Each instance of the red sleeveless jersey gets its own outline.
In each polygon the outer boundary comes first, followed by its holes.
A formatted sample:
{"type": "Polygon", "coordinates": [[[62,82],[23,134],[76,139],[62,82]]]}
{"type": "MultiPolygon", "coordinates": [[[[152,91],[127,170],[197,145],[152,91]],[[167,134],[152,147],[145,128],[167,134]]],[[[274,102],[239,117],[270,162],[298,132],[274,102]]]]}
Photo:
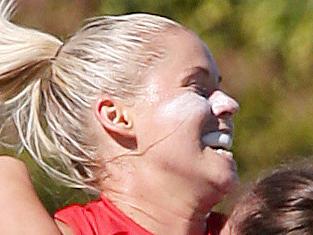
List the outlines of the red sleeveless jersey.
{"type": "MultiPolygon", "coordinates": [[[[125,215],[103,196],[99,200],[91,202],[83,206],[81,205],[72,205],[64,208],[56,212],[55,219],[64,223],[71,228],[75,235],[151,235],[153,234],[143,228],[125,215]]],[[[207,235],[218,235],[226,220],[226,217],[220,214],[212,212],[208,220],[208,231],[207,235]]]]}

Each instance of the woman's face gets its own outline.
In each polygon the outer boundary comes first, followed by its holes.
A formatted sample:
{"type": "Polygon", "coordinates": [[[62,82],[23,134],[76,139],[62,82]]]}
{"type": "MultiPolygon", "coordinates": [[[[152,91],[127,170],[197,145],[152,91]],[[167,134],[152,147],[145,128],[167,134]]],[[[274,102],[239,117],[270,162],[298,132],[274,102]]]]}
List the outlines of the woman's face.
{"type": "Polygon", "coordinates": [[[143,157],[159,170],[184,180],[209,185],[223,194],[228,192],[237,180],[236,164],[230,151],[232,143],[233,124],[232,118],[238,109],[238,103],[219,89],[220,77],[218,69],[208,49],[198,37],[192,33],[181,29],[175,29],[162,34],[159,39],[165,50],[165,56],[146,72],[146,89],[142,100],[138,101],[135,105],[134,125],[139,151],[143,152],[143,157]]]}

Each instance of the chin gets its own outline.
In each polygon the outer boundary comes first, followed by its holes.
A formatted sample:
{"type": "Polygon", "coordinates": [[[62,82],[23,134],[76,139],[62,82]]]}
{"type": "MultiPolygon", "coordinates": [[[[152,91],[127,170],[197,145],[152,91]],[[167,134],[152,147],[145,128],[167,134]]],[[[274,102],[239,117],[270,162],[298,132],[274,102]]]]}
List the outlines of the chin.
{"type": "Polygon", "coordinates": [[[225,194],[231,193],[238,185],[239,183],[239,178],[237,172],[233,172],[225,182],[221,185],[220,190],[225,194]]]}
{"type": "Polygon", "coordinates": [[[238,185],[239,183],[239,178],[237,174],[237,172],[231,172],[226,175],[224,175],[221,177],[219,177],[219,180],[214,182],[213,184],[211,180],[210,184],[215,188],[215,190],[219,192],[220,194],[225,195],[232,192],[238,185]]]}

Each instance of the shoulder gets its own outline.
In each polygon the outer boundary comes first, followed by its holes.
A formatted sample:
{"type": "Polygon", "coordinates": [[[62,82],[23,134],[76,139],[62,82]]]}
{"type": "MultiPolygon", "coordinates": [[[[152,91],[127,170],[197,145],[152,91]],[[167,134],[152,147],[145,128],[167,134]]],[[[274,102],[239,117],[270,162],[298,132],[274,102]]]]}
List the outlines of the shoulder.
{"type": "Polygon", "coordinates": [[[99,212],[101,205],[101,201],[94,201],[84,205],[76,204],[65,207],[59,210],[54,214],[54,218],[59,228],[63,233],[64,235],[97,234],[97,223],[98,223],[97,219],[99,216],[99,212]]]}
{"type": "Polygon", "coordinates": [[[71,205],[57,211],[54,215],[54,221],[55,219],[57,225],[64,235],[81,234],[84,230],[88,229],[89,225],[87,218],[84,213],[85,209],[83,206],[77,205],[71,205]]]}

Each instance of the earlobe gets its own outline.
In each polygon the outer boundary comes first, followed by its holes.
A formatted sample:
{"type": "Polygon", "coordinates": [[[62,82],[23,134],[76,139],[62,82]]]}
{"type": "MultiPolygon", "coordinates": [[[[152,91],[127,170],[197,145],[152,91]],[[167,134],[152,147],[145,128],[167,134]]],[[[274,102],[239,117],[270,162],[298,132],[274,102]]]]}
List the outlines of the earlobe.
{"type": "Polygon", "coordinates": [[[122,110],[122,108],[117,106],[111,99],[107,97],[105,98],[100,98],[96,104],[96,115],[98,120],[105,129],[110,132],[124,136],[126,136],[130,137],[134,135],[133,130],[132,120],[130,118],[128,114],[127,110],[122,110]]]}

